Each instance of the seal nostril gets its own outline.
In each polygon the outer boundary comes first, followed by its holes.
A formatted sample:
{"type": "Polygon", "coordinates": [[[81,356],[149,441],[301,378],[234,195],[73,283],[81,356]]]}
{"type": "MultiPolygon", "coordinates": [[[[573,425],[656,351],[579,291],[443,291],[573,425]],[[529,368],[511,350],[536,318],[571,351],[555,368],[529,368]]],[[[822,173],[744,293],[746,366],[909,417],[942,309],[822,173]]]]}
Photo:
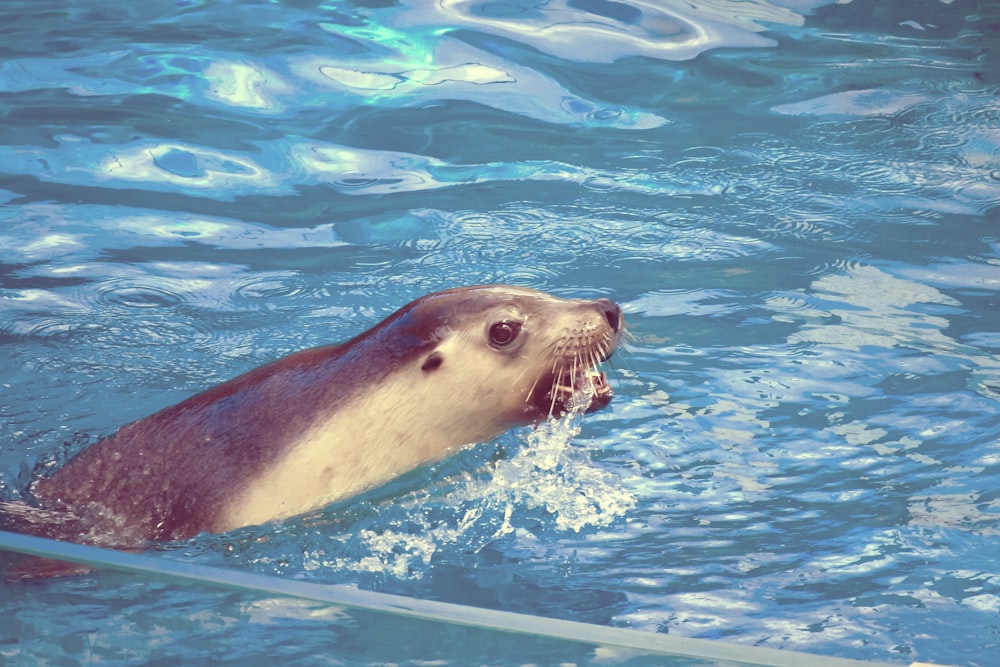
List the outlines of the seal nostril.
{"type": "Polygon", "coordinates": [[[621,325],[622,316],[621,309],[616,303],[606,299],[600,299],[598,303],[609,325],[613,332],[617,333],[621,325]]]}

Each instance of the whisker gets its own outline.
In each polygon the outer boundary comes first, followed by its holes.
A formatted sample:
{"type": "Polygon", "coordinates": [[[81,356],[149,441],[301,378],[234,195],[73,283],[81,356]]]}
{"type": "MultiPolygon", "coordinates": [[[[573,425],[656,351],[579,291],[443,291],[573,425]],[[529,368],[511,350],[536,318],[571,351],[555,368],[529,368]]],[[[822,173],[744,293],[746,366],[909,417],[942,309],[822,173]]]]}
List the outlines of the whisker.
{"type": "MultiPolygon", "coordinates": [[[[549,390],[548,415],[553,418],[558,410],[570,409],[574,412],[586,407],[588,398],[605,393],[606,380],[601,367],[613,353],[620,338],[619,333],[608,329],[602,322],[579,322],[576,327],[566,331],[556,340],[546,342],[543,354],[549,355],[550,360],[551,386],[549,390]]],[[[528,396],[534,395],[549,378],[543,373],[533,381],[528,396]]]]}
{"type": "Polygon", "coordinates": [[[537,376],[525,396],[525,403],[529,402],[538,384],[541,379],[541,376],[537,376]]]}

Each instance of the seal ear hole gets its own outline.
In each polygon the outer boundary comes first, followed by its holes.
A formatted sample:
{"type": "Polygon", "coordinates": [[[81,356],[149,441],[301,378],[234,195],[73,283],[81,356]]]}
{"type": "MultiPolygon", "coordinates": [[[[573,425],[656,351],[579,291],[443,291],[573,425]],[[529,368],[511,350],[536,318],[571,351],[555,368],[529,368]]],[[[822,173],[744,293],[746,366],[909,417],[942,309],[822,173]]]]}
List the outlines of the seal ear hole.
{"type": "Polygon", "coordinates": [[[521,330],[521,323],[514,321],[500,321],[491,325],[488,332],[490,344],[496,348],[503,348],[512,344],[517,338],[521,330]]]}
{"type": "Polygon", "coordinates": [[[443,362],[443,356],[438,352],[432,352],[425,360],[420,369],[425,372],[431,372],[439,368],[443,362]]]}

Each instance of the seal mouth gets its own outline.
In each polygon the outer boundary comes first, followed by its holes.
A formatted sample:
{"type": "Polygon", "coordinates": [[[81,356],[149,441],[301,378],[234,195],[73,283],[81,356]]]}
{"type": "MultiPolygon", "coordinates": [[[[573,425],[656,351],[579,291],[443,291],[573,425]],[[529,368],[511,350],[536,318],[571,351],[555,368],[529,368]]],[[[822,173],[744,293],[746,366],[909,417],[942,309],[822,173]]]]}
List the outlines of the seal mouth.
{"type": "Polygon", "coordinates": [[[589,353],[584,353],[582,359],[574,355],[570,359],[554,364],[551,370],[537,380],[528,398],[528,402],[536,420],[548,417],[558,418],[573,412],[580,414],[594,412],[607,406],[612,401],[613,393],[605,374],[599,366],[610,357],[613,350],[602,347],[589,353]]]}
{"type": "Polygon", "coordinates": [[[549,414],[557,417],[584,407],[584,412],[589,413],[602,409],[609,404],[613,396],[613,392],[609,384],[605,373],[594,367],[575,373],[567,373],[554,379],[547,397],[549,401],[549,414]]]}
{"type": "Polygon", "coordinates": [[[562,339],[554,343],[550,349],[551,367],[536,380],[527,397],[528,411],[536,421],[547,417],[558,418],[569,413],[581,414],[594,412],[607,406],[612,400],[613,392],[600,366],[614,354],[624,329],[624,324],[620,307],[605,298],[586,304],[591,313],[575,330],[568,331],[562,339]]]}

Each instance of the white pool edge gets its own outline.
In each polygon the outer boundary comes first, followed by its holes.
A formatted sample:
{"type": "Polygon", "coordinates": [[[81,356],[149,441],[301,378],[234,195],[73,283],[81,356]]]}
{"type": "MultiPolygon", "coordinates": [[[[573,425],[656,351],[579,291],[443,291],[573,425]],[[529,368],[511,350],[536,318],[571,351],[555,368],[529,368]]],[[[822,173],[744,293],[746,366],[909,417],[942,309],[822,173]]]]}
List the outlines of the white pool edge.
{"type": "Polygon", "coordinates": [[[891,663],[872,662],[816,655],[803,652],[734,644],[712,640],[678,637],[645,631],[612,627],[474,607],[362,590],[349,586],[312,583],[202,565],[0,531],[0,550],[78,563],[90,566],[208,585],[215,587],[304,600],[425,620],[608,647],[624,648],[651,654],[678,656],[765,667],[890,667],[891,663]]]}

